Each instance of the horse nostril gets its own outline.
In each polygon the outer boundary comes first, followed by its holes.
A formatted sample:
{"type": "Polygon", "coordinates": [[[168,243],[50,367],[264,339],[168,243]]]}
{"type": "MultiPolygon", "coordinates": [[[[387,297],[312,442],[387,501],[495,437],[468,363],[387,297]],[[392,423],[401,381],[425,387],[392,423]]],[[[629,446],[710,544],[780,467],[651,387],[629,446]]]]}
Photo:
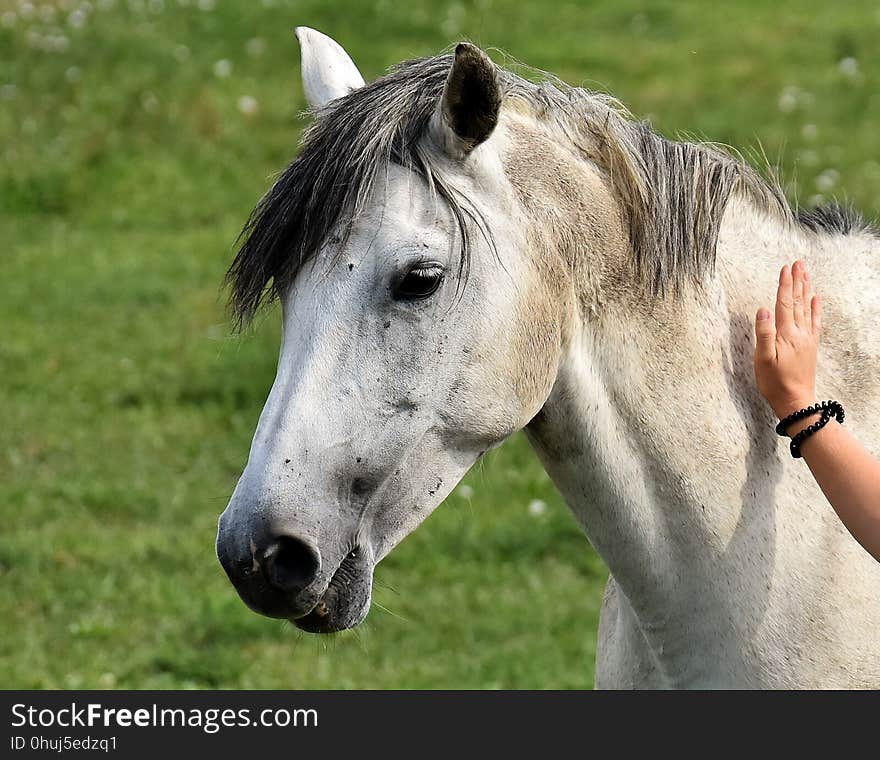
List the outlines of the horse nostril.
{"type": "Polygon", "coordinates": [[[304,540],[294,536],[280,536],[263,554],[263,566],[268,582],[277,589],[290,593],[296,593],[307,587],[316,577],[320,568],[320,557],[317,549],[304,540]]]}

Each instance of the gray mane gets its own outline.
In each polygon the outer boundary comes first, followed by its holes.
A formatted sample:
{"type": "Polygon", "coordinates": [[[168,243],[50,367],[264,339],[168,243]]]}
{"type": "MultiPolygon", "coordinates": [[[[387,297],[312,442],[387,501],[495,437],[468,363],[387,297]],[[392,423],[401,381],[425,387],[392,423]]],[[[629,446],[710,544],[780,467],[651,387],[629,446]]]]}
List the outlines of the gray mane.
{"type": "MultiPolygon", "coordinates": [[[[232,287],[231,303],[241,325],[249,320],[264,301],[276,297],[307,260],[322,250],[331,235],[348,236],[353,222],[365,208],[370,191],[382,171],[393,162],[420,174],[451,209],[459,230],[461,268],[466,270],[474,227],[489,235],[480,215],[443,174],[440,163],[422,139],[441,96],[452,59],[450,54],[400,63],[384,76],[321,109],[303,137],[301,150],[256,207],[242,231],[240,248],[226,276],[232,287]]],[[[524,100],[535,117],[554,124],[587,156],[606,171],[627,219],[636,272],[654,294],[676,289],[688,280],[699,282],[712,267],[723,213],[732,194],[740,193],[789,220],[794,217],[780,190],[739,160],[707,144],[670,141],[653,132],[648,123],[632,121],[616,100],[552,80],[536,84],[498,67],[502,97],[524,100]]]]}

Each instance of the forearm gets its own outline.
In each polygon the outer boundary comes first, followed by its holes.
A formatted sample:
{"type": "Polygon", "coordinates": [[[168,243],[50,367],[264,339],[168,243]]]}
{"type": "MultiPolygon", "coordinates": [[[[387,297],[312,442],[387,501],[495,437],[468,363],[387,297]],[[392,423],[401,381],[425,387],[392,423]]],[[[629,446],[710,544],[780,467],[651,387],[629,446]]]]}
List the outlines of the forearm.
{"type": "Polygon", "coordinates": [[[867,551],[880,561],[880,463],[843,427],[832,419],[828,424],[801,444],[800,450],[816,481],[844,524],[852,535],[867,551]]]}

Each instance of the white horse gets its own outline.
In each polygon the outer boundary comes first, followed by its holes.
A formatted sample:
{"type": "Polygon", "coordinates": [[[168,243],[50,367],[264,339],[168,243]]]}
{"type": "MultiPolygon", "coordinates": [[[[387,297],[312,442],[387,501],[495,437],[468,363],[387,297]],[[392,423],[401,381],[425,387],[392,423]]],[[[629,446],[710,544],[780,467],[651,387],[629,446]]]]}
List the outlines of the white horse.
{"type": "Polygon", "coordinates": [[[777,190],[742,163],[709,146],[668,141],[628,117],[616,101],[557,83],[532,84],[494,65],[479,48],[461,43],[454,54],[408,62],[368,85],[341,46],[314,30],[300,28],[305,92],[316,116],[298,156],[254,211],[230,275],[239,316],[247,320],[267,292],[283,302],[283,336],[277,378],[261,415],[247,465],[219,525],[218,556],[244,601],[263,614],[289,618],[305,630],[323,632],[355,626],[368,614],[373,567],[435,508],[483,453],[522,428],[611,573],[602,607],[596,673],[598,687],[880,687],[880,568],[843,529],[803,463],[792,460],[752,379],[752,316],[759,304],[771,302],[781,263],[804,257],[825,299],[827,325],[819,363],[819,393],[843,401],[852,431],[876,454],[880,453],[880,239],[853,215],[837,209],[796,214],[777,190]]]}

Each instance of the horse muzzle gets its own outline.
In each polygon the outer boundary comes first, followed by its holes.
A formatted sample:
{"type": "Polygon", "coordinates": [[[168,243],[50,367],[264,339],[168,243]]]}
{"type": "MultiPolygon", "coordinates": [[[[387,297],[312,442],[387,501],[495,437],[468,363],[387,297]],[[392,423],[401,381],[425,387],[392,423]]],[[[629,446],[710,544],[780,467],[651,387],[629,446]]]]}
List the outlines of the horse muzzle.
{"type": "Polygon", "coordinates": [[[359,547],[351,549],[341,560],[328,565],[315,542],[290,530],[266,531],[260,536],[250,536],[245,544],[239,532],[232,529],[228,521],[221,515],[217,539],[217,556],[224,570],[241,598],[250,609],[265,616],[292,620],[301,629],[312,632],[330,632],[352,627],[361,622],[369,609],[373,564],[370,552],[359,547]]]}

